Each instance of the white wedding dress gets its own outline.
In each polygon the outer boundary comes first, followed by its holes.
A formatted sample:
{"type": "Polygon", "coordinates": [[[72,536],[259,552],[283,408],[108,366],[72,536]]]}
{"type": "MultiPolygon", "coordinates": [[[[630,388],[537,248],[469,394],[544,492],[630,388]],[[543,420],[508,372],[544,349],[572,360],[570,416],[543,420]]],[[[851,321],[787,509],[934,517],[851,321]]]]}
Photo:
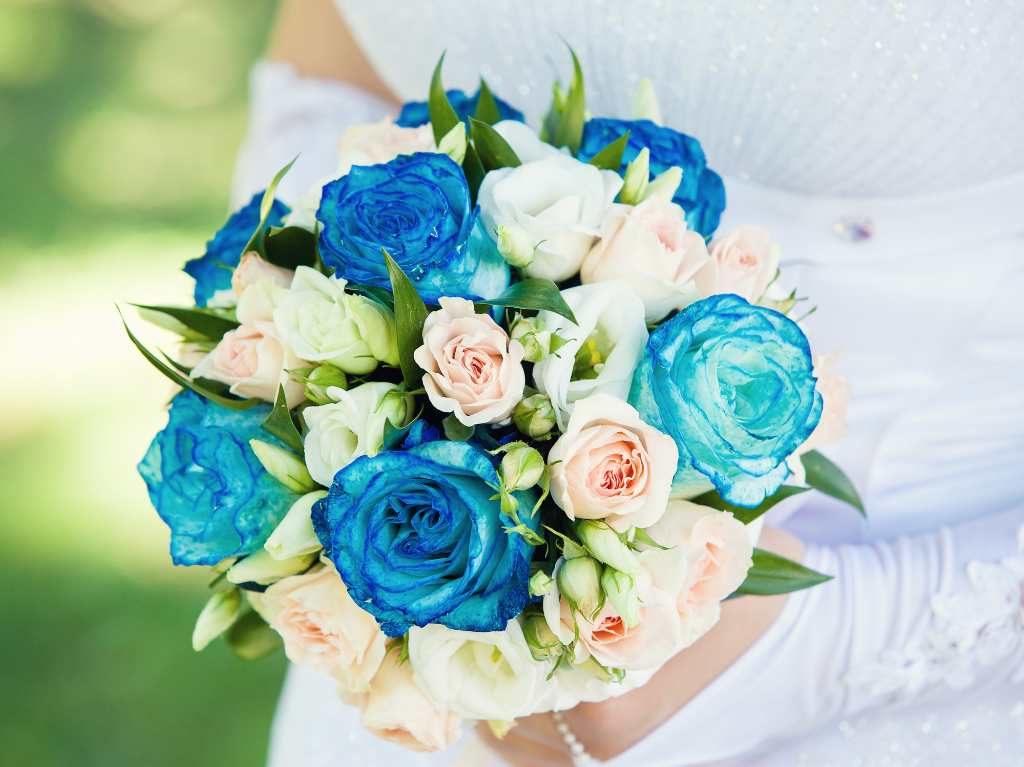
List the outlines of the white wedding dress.
{"type": "MultiPolygon", "coordinates": [[[[852,475],[867,501],[868,519],[818,496],[774,511],[769,523],[785,526],[808,543],[807,564],[836,576],[830,584],[791,596],[780,619],[745,656],[654,733],[610,763],[617,767],[676,767],[711,764],[763,767],[1016,766],[1024,764],[1024,481],[1024,57],[1024,8],[991,0],[876,2],[866,0],[677,2],[495,0],[385,3],[378,0],[350,0],[339,8],[380,75],[402,99],[423,99],[434,61],[447,48],[445,84],[473,90],[479,75],[535,123],[546,105],[553,77],[568,70],[563,39],[577,49],[586,71],[588,106],[593,114],[629,117],[633,85],[645,75],[655,83],[666,123],[701,139],[710,165],[725,176],[729,204],[720,232],[742,222],[768,225],[783,248],[783,276],[820,308],[806,323],[816,351],[837,351],[852,388],[849,437],[829,453],[852,475]]],[[[304,152],[282,192],[292,198],[330,170],[343,127],[385,116],[389,106],[339,83],[299,78],[286,65],[264,62],[253,71],[252,125],[239,167],[235,198],[244,199],[298,151],[304,152]]],[[[489,764],[468,736],[461,752],[414,756],[362,732],[356,712],[337,702],[330,682],[293,668],[274,724],[272,767],[489,764]]]]}

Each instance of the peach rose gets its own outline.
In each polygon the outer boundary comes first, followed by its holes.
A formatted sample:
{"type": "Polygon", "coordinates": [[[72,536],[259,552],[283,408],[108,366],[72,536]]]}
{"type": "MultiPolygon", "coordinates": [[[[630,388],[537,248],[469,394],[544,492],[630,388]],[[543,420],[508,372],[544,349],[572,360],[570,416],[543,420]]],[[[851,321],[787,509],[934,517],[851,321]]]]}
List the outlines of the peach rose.
{"type": "Polygon", "coordinates": [[[525,384],[525,375],[522,365],[524,350],[518,341],[511,340],[506,332],[488,314],[477,314],[471,301],[460,298],[440,298],[441,309],[429,314],[423,328],[423,344],[414,351],[414,360],[424,371],[423,384],[431,404],[440,411],[453,413],[460,422],[468,426],[502,421],[508,417],[523,395],[525,384]]]}
{"type": "Polygon", "coordinates": [[[672,311],[686,306],[699,298],[693,277],[709,262],[709,255],[703,239],[699,234],[687,229],[683,210],[673,203],[653,198],[634,206],[617,206],[603,224],[599,240],[586,256],[581,269],[581,282],[587,283],[619,279],[630,286],[644,302],[647,323],[657,323],[672,311]]]}
{"type": "Polygon", "coordinates": [[[760,299],[776,276],[779,262],[778,248],[765,228],[753,226],[743,226],[726,235],[713,241],[710,248],[710,262],[696,274],[695,280],[697,289],[702,297],[718,294],[734,293],[753,303],[760,299]]]}
{"type": "Polygon", "coordinates": [[[241,296],[245,289],[254,284],[265,280],[284,288],[289,288],[295,273],[291,270],[274,265],[261,258],[255,251],[250,251],[243,254],[238,265],[233,272],[231,283],[232,289],[236,296],[241,296]]]}
{"type": "Polygon", "coordinates": [[[817,379],[816,387],[822,397],[823,405],[821,417],[815,429],[787,462],[797,484],[805,484],[805,474],[800,456],[819,447],[837,442],[846,435],[849,398],[849,385],[847,379],[835,370],[836,354],[822,354],[814,357],[814,374],[817,379]]]}
{"type": "Polygon", "coordinates": [[[363,124],[350,127],[341,136],[338,146],[340,163],[339,176],[347,174],[354,165],[364,166],[386,163],[400,155],[436,151],[431,128],[429,124],[413,128],[401,127],[394,124],[391,120],[386,119],[377,123],[363,124]]]}
{"type": "Polygon", "coordinates": [[[378,737],[415,751],[426,752],[440,751],[452,745],[461,735],[461,720],[451,712],[435,704],[415,683],[411,662],[399,662],[397,649],[387,654],[370,683],[369,690],[356,701],[362,710],[362,725],[378,737]]]}
{"type": "Polygon", "coordinates": [[[603,394],[597,394],[577,401],[565,431],[551,448],[548,459],[551,481],[550,491],[553,499],[571,519],[604,519],[611,527],[620,532],[634,526],[643,528],[654,524],[666,510],[679,451],[671,438],[642,421],[634,408],[618,398],[603,394]]]}
{"type": "Polygon", "coordinates": [[[351,599],[342,580],[329,561],[323,559],[321,564],[304,574],[287,577],[273,584],[262,594],[251,592],[249,596],[255,609],[282,638],[286,655],[294,663],[308,666],[334,677],[344,695],[366,692],[386,653],[385,638],[374,618],[351,599]]]}
{"type": "Polygon", "coordinates": [[[288,371],[301,366],[301,361],[279,340],[275,326],[271,322],[257,321],[251,324],[244,324],[225,334],[215,348],[192,369],[191,376],[229,384],[231,394],[274,402],[280,385],[284,385],[286,401],[290,409],[304,400],[304,385],[291,379],[288,371]]]}

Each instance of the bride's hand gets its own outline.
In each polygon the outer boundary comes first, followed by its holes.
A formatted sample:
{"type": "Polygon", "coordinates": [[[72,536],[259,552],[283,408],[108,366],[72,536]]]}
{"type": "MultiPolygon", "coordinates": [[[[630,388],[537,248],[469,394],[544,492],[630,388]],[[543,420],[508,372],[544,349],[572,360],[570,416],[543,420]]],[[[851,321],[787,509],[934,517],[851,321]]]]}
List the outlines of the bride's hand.
{"type": "MultiPolygon", "coordinates": [[[[583,704],[563,714],[565,721],[590,755],[600,760],[608,760],[626,751],[668,719],[692,699],[757,641],[780,614],[786,597],[744,597],[723,603],[721,620],[700,640],[668,662],[646,685],[622,696],[600,703],[583,704]]],[[[483,722],[478,728],[482,738],[507,764],[517,767],[572,767],[569,751],[550,714],[521,718],[503,739],[496,739],[483,722]]],[[[799,541],[780,530],[764,529],[759,546],[799,561],[803,552],[799,541]]]]}

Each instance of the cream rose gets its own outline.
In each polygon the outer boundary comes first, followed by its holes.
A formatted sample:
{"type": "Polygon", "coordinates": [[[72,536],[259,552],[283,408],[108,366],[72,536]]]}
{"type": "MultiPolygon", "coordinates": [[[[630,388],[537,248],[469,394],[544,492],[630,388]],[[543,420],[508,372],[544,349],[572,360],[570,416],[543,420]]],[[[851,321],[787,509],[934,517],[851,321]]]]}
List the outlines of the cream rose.
{"type": "Polygon", "coordinates": [[[695,275],[696,286],[702,298],[716,294],[734,293],[753,303],[761,298],[777,274],[779,262],[778,248],[766,229],[754,226],[743,226],[726,235],[713,241],[710,248],[710,262],[695,275]]]}
{"type": "Polygon", "coordinates": [[[366,297],[345,292],[345,279],[328,277],[309,267],[300,266],[288,291],[278,301],[272,315],[283,340],[303,359],[315,362],[328,362],[347,373],[364,374],[371,372],[382,362],[391,365],[398,365],[394,317],[390,310],[366,297]]]}
{"type": "Polygon", "coordinates": [[[600,238],[587,255],[581,269],[581,282],[588,283],[617,279],[631,287],[644,303],[647,323],[657,323],[672,311],[687,306],[699,297],[694,276],[710,259],[702,236],[687,229],[683,210],[676,204],[653,198],[634,207],[617,204],[601,229],[600,238]]]}
{"type": "Polygon", "coordinates": [[[524,263],[524,271],[530,276],[562,281],[577,274],[585,256],[593,244],[611,205],[622,184],[622,179],[613,171],[601,170],[559,152],[512,168],[503,168],[487,173],[481,185],[478,198],[483,221],[495,240],[501,243],[515,243],[515,254],[503,253],[517,264],[524,263]]]}
{"type": "Polygon", "coordinates": [[[287,577],[272,585],[263,593],[250,592],[249,597],[254,607],[273,629],[281,635],[287,657],[296,664],[305,665],[332,676],[345,694],[365,692],[384,659],[386,639],[373,617],[351,599],[343,582],[328,560],[323,560],[322,564],[305,574],[287,577]]]}
{"type": "Polygon", "coordinates": [[[302,362],[280,340],[272,322],[258,321],[249,325],[244,324],[225,334],[215,348],[191,370],[191,378],[203,378],[228,384],[231,393],[241,397],[255,398],[274,403],[280,386],[284,387],[287,406],[293,408],[304,400],[304,385],[291,379],[288,371],[301,366],[302,362]]]}
{"type": "Polygon", "coordinates": [[[440,298],[441,309],[429,314],[423,328],[423,344],[414,351],[414,360],[424,372],[423,384],[431,404],[440,411],[451,413],[464,425],[471,426],[498,422],[508,418],[523,395],[526,377],[522,365],[524,350],[520,343],[512,339],[489,315],[476,313],[473,302],[460,298],[440,298]]]}
{"type": "Polygon", "coordinates": [[[592,394],[605,393],[626,400],[634,372],[648,339],[643,304],[628,286],[618,280],[571,287],[560,292],[578,320],[578,325],[552,312],[541,312],[538,316],[539,325],[565,342],[557,352],[544,357],[534,366],[534,378],[537,388],[550,399],[559,428],[564,431],[575,402],[592,394]]]}
{"type": "Polygon", "coordinates": [[[817,380],[816,387],[823,400],[822,414],[817,425],[807,439],[788,460],[787,464],[793,475],[794,483],[805,484],[805,473],[800,456],[810,451],[839,441],[845,436],[847,428],[847,415],[849,403],[849,385],[847,379],[835,369],[836,355],[822,354],[814,357],[814,374],[817,380]]]}
{"type": "Polygon", "coordinates": [[[361,722],[373,735],[415,751],[430,752],[443,750],[456,742],[460,736],[461,720],[451,712],[438,706],[419,688],[414,679],[411,663],[398,661],[398,651],[390,651],[386,656],[370,684],[369,690],[355,701],[362,711],[361,722]]]}
{"type": "Polygon", "coordinates": [[[327,391],[329,396],[337,401],[325,405],[305,408],[302,414],[308,428],[304,441],[305,462],[311,477],[324,487],[330,487],[337,472],[357,457],[364,455],[373,456],[381,449],[385,430],[388,422],[400,427],[404,422],[407,414],[406,398],[392,394],[397,388],[395,384],[384,382],[368,382],[347,390],[330,386],[327,391]]]}
{"type": "Polygon", "coordinates": [[[261,258],[255,251],[250,251],[243,254],[238,265],[232,274],[231,286],[233,291],[238,297],[250,286],[262,281],[268,281],[286,289],[291,283],[295,273],[291,270],[274,265],[261,258]]]}
{"type": "Polygon", "coordinates": [[[432,130],[429,124],[416,127],[403,127],[396,125],[389,118],[376,123],[354,125],[348,128],[342,135],[338,143],[339,161],[338,177],[345,175],[356,165],[364,166],[388,163],[399,155],[436,151],[432,130]]]}
{"type": "Polygon", "coordinates": [[[576,402],[566,429],[552,447],[548,456],[551,497],[570,519],[603,519],[620,533],[631,527],[648,527],[660,519],[667,505],[678,456],[677,447],[671,438],[642,421],[634,408],[618,398],[604,394],[596,394],[576,402]]]}

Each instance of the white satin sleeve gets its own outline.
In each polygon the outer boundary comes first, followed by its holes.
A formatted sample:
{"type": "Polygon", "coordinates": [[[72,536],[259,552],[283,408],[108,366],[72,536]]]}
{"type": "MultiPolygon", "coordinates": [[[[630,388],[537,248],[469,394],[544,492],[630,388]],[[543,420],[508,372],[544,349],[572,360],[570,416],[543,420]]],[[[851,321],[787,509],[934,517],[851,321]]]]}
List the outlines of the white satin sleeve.
{"type": "MultiPolygon", "coordinates": [[[[1020,685],[1024,678],[1024,506],[936,532],[871,544],[807,547],[806,565],[835,577],[825,585],[791,595],[779,619],[751,649],[698,696],[650,736],[611,763],[619,767],[642,764],[657,767],[730,763],[742,755],[742,765],[801,765],[793,753],[780,760],[753,761],[755,754],[765,754],[824,725],[886,707],[925,704],[932,709],[999,685],[1020,685]]],[[[1018,744],[1024,746],[1024,730],[1017,729],[1018,744]]],[[[1007,706],[1003,727],[1009,727],[1011,712],[1007,706]]],[[[1024,695],[1024,685],[1013,694],[1024,695]]]]}
{"type": "Polygon", "coordinates": [[[394,106],[362,90],[336,80],[300,76],[288,63],[265,60],[256,64],[250,75],[250,107],[247,134],[238,158],[232,190],[233,208],[237,208],[270,181],[275,173],[288,162],[297,157],[295,164],[278,188],[278,196],[286,202],[297,200],[314,185],[335,173],[338,166],[338,139],[348,126],[377,121],[397,112],[394,106]]]}

